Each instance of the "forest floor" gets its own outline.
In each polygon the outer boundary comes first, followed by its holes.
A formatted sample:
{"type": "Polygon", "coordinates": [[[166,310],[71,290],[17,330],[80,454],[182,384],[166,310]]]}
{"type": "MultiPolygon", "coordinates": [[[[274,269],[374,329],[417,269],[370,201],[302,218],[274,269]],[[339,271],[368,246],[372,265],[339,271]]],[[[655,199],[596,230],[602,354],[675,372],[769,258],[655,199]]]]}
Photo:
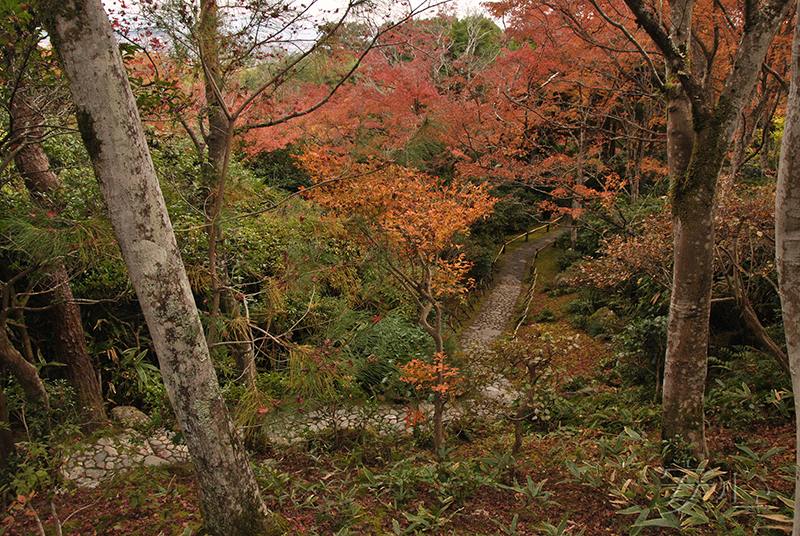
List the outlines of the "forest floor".
{"type": "MultiPolygon", "coordinates": [[[[386,438],[366,430],[324,435],[293,446],[261,448],[252,458],[267,506],[290,522],[291,534],[350,535],[434,534],[447,535],[544,534],[629,535],[633,522],[651,520],[641,534],[678,534],[686,531],[667,527],[676,519],[700,534],[768,534],[783,523],[786,509],[780,498],[791,497],[793,486],[783,469],[793,465],[794,429],[792,421],[763,421],[732,427],[711,417],[707,433],[713,462],[691,473],[659,473],[658,409],[651,390],[623,386],[610,375],[608,366],[616,357],[611,341],[590,336],[572,326],[564,309],[577,296],[550,291],[548,283],[555,275],[554,255],[550,249],[537,260],[537,281],[529,318],[547,318],[547,326],[578,342],[555,366],[557,391],[570,397],[559,399],[548,420],[528,424],[519,454],[510,457],[515,428],[512,421],[458,423],[448,429],[444,457],[438,460],[430,451],[430,437],[424,433],[386,438]]],[[[65,535],[203,535],[199,491],[190,464],[137,469],[119,475],[95,489],[67,489],[49,493],[41,491],[17,504],[0,523],[0,535],[56,534],[55,525],[60,524],[65,535]]]]}

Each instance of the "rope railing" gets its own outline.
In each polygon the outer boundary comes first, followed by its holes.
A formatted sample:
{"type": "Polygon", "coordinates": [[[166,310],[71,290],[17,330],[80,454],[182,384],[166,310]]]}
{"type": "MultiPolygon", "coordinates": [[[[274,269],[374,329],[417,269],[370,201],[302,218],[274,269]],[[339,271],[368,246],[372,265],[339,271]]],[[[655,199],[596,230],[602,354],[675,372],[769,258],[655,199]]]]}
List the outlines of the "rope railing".
{"type": "MultiPolygon", "coordinates": [[[[562,217],[557,218],[557,219],[546,224],[521,234],[505,242],[501,247],[500,251],[492,262],[492,268],[489,275],[476,284],[475,288],[467,294],[467,299],[452,308],[452,313],[448,320],[450,327],[455,330],[455,323],[462,327],[462,321],[459,317],[459,313],[463,314],[466,319],[474,310],[473,298],[477,296],[482,298],[485,292],[493,286],[495,267],[500,256],[504,253],[507,246],[515,241],[524,237],[526,241],[530,235],[543,229],[550,231],[551,227],[556,226],[562,217]]],[[[536,250],[533,255],[534,262],[540,250],[536,250]]]]}
{"type": "Polygon", "coordinates": [[[546,224],[531,230],[525,232],[516,237],[512,238],[504,243],[501,247],[492,264],[494,265],[499,259],[505,251],[506,247],[516,241],[524,237],[526,242],[527,242],[530,235],[541,230],[546,228],[547,232],[551,231],[550,230],[551,226],[556,226],[563,217],[564,216],[560,216],[559,218],[546,224]]]}

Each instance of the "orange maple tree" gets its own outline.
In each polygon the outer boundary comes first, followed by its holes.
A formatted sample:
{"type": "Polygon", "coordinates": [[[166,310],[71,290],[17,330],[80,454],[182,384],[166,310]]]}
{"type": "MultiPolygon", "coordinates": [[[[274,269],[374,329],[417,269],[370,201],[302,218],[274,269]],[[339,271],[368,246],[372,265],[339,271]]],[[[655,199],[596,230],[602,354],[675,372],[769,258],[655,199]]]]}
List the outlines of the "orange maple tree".
{"type": "MultiPolygon", "coordinates": [[[[494,186],[511,185],[548,201],[540,206],[543,212],[563,212],[579,216],[585,208],[612,218],[620,192],[636,198],[639,185],[663,176],[663,102],[653,98],[653,87],[637,53],[628,46],[612,56],[596,49],[567,29],[543,31],[555,15],[535,26],[515,28],[513,39],[502,43],[499,30],[494,52],[483,57],[457,54],[459,44],[452,36],[460,21],[445,17],[415,22],[394,31],[387,40],[393,43],[374,50],[364,59],[364,67],[355,83],[340,89],[330,106],[292,125],[294,137],[309,139],[360,158],[387,158],[426,169],[457,169],[465,178],[489,182],[494,186]]],[[[611,222],[625,227],[622,217],[611,222]]],[[[248,149],[260,147],[254,140],[248,149]]]]}
{"type": "MultiPolygon", "coordinates": [[[[306,194],[329,213],[351,223],[360,231],[359,236],[383,255],[384,265],[407,292],[417,306],[419,325],[433,338],[437,359],[444,360],[444,300],[463,295],[472,282],[465,278],[471,265],[455,243],[456,235],[467,234],[472,223],[490,215],[496,200],[488,194],[488,184],[474,184],[457,177],[445,180],[399,165],[371,160],[361,163],[321,148],[306,151],[301,160],[306,170],[318,184],[306,194]]],[[[443,366],[437,366],[434,380],[430,381],[434,395],[434,447],[437,453],[442,441],[442,418],[444,399],[450,380],[443,366]]]]}

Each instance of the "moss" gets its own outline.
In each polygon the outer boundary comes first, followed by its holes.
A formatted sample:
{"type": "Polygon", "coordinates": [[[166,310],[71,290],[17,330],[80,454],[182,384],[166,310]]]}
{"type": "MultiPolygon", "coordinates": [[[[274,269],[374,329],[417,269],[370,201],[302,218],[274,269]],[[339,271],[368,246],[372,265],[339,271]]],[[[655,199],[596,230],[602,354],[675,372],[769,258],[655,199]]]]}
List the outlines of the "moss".
{"type": "Polygon", "coordinates": [[[697,463],[707,458],[707,451],[704,426],[705,420],[703,407],[691,403],[687,406],[671,404],[665,408],[662,417],[662,448],[664,452],[665,464],[686,467],[696,467],[697,463]]]}
{"type": "Polygon", "coordinates": [[[193,408],[193,412],[198,420],[198,424],[202,430],[210,429],[213,425],[213,421],[211,411],[212,402],[201,398],[194,399],[193,408]]]}
{"type": "Polygon", "coordinates": [[[694,129],[697,135],[690,162],[686,170],[674,178],[671,184],[671,196],[673,209],[680,220],[685,221],[698,213],[698,209],[710,210],[713,205],[718,175],[727,149],[725,137],[725,129],[733,113],[733,105],[729,97],[722,95],[711,113],[702,114],[697,112],[693,114],[694,129]]]}
{"type": "MultiPolygon", "coordinates": [[[[241,524],[237,527],[241,535],[259,534],[263,536],[280,536],[287,533],[290,527],[288,521],[280,515],[270,512],[266,526],[262,531],[251,532],[251,526],[245,526],[241,524]]],[[[257,514],[252,527],[255,528],[264,526],[264,520],[261,514],[257,514]]]]}
{"type": "Polygon", "coordinates": [[[84,144],[91,159],[93,160],[101,155],[101,150],[102,142],[97,138],[94,126],[94,120],[89,112],[82,108],[78,108],[76,112],[76,117],[79,130],[84,144]]]}
{"type": "Polygon", "coordinates": [[[47,31],[54,51],[59,55],[60,45],[60,38],[59,34],[56,30],[56,19],[71,20],[79,15],[80,5],[67,2],[60,0],[35,0],[33,5],[37,18],[41,21],[42,25],[47,31]]]}

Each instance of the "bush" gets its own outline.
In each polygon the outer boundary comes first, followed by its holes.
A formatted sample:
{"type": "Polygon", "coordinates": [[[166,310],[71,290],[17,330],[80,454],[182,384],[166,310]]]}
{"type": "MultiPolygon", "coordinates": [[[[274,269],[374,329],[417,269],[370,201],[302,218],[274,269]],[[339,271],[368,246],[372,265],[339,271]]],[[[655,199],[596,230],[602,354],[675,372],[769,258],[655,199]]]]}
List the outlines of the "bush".
{"type": "Polygon", "coordinates": [[[422,329],[399,315],[390,313],[386,317],[377,319],[356,335],[348,346],[349,355],[354,362],[355,377],[362,389],[373,394],[380,394],[390,398],[396,398],[406,391],[405,385],[399,381],[399,366],[407,363],[413,359],[425,359],[432,354],[430,338],[422,329]]]}
{"type": "Polygon", "coordinates": [[[655,385],[660,379],[664,364],[666,348],[667,332],[667,317],[662,316],[650,319],[637,319],[628,324],[614,340],[620,347],[614,368],[621,380],[627,384],[640,385],[655,385]]]}
{"type": "Polygon", "coordinates": [[[579,256],[594,256],[599,247],[600,239],[598,233],[584,228],[578,229],[576,244],[573,249],[571,241],[571,233],[567,230],[559,236],[554,243],[555,248],[564,251],[573,250],[577,252],[579,256]]]}
{"type": "Polygon", "coordinates": [[[748,348],[720,349],[720,357],[709,357],[713,382],[706,398],[707,414],[716,416],[733,427],[747,428],[757,422],[787,422],[793,419],[794,407],[790,381],[772,358],[748,348]]]}
{"type": "Polygon", "coordinates": [[[574,264],[579,261],[583,258],[581,254],[577,251],[572,249],[563,250],[558,252],[556,259],[556,265],[559,271],[563,272],[568,269],[574,264]]]}
{"type": "Polygon", "coordinates": [[[589,288],[581,290],[578,297],[566,306],[566,311],[572,318],[572,323],[580,329],[585,329],[589,324],[589,320],[594,313],[607,305],[605,297],[598,289],[589,288]]]}

